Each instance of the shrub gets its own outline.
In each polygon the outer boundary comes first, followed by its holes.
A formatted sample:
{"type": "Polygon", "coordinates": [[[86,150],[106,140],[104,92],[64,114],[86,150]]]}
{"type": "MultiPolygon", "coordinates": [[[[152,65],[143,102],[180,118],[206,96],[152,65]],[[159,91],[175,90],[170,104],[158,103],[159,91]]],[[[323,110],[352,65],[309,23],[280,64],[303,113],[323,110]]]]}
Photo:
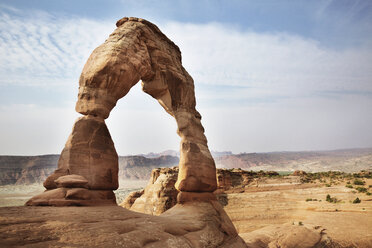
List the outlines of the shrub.
{"type": "Polygon", "coordinates": [[[300,226],[303,226],[303,223],[301,221],[297,224],[300,226]]]}
{"type": "Polygon", "coordinates": [[[361,202],[361,200],[357,197],[353,202],[353,204],[357,204],[361,202]]]}
{"type": "Polygon", "coordinates": [[[347,184],[346,187],[348,188],[352,188],[354,187],[350,184],[347,184]]]}
{"type": "Polygon", "coordinates": [[[331,187],[331,184],[327,184],[324,186],[328,187],[331,187]]]}
{"type": "Polygon", "coordinates": [[[366,192],[366,196],[367,194],[368,196],[372,194],[370,192],[366,192]]]}
{"type": "Polygon", "coordinates": [[[354,185],[365,185],[365,182],[359,179],[356,179],[353,181],[354,185]]]}
{"type": "Polygon", "coordinates": [[[335,197],[332,197],[328,194],[327,193],[326,200],[327,201],[331,203],[336,203],[340,201],[335,197]]]}
{"type": "Polygon", "coordinates": [[[308,198],[307,197],[306,202],[311,201],[312,201],[312,198],[308,198]]]}
{"type": "Polygon", "coordinates": [[[361,193],[367,192],[367,189],[363,187],[357,187],[356,190],[361,193]]]}

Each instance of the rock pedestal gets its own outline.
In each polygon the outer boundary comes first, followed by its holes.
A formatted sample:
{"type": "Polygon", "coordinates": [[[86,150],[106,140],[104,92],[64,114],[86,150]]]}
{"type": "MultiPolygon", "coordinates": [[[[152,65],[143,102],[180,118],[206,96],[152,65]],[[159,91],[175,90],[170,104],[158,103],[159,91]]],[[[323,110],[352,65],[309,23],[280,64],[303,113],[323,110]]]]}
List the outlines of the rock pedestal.
{"type": "Polygon", "coordinates": [[[112,190],[118,189],[118,156],[109,132],[103,119],[89,115],[78,118],[62,152],[58,164],[58,169],[45,180],[44,186],[47,190],[43,193],[30,199],[26,204],[29,205],[52,205],[56,206],[75,205],[89,205],[116,204],[115,196],[112,190]]]}

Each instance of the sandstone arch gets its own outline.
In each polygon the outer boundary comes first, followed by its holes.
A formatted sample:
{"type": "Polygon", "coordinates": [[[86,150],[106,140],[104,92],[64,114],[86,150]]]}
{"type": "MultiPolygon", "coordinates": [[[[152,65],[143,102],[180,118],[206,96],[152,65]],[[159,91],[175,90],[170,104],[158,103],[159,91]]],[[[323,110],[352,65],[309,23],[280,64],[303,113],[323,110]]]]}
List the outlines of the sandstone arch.
{"type": "MultiPolygon", "coordinates": [[[[175,118],[178,128],[177,132],[181,138],[179,172],[176,188],[182,192],[213,192],[216,188],[216,175],[215,164],[207,145],[207,141],[201,121],[201,116],[195,108],[196,104],[193,79],[182,66],[180,49],[160,31],[157,26],[145,20],[137,18],[123,18],[117,22],[117,28],[102,45],[96,48],[90,56],[80,76],[78,100],[76,104],[76,111],[84,115],[75,122],[72,132],[61,154],[57,170],[43,183],[48,191],[29,200],[27,205],[89,205],[114,203],[115,199],[112,191],[118,187],[118,157],[104,120],[107,118],[119,99],[125,96],[133,86],[141,80],[143,91],[149,94],[159,102],[167,112],[175,118]]],[[[191,197],[181,197],[180,201],[191,198],[199,197],[192,193],[191,197]]],[[[211,198],[211,194],[198,194],[207,199],[211,198]]]]}

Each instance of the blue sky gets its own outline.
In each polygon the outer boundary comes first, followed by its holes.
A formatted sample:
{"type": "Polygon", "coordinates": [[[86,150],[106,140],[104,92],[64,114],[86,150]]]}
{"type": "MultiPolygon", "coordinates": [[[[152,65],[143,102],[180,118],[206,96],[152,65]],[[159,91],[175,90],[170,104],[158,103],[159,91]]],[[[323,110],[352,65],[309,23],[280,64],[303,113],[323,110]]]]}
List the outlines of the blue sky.
{"type": "MultiPolygon", "coordinates": [[[[194,78],[196,90],[197,106],[203,117],[203,121],[211,150],[230,150],[234,152],[256,152],[286,150],[312,150],[357,147],[372,147],[372,1],[233,1],[32,1],[2,0],[0,6],[0,154],[33,154],[60,153],[78,114],[74,112],[79,75],[86,60],[93,49],[104,41],[115,28],[115,21],[125,16],[135,16],[144,18],[158,25],[163,32],[179,46],[182,52],[184,66],[194,78]]],[[[141,92],[140,85],[136,85],[125,98],[120,100],[107,122],[119,154],[135,154],[173,149],[178,150],[179,141],[174,120],[149,96],[141,92]]]]}

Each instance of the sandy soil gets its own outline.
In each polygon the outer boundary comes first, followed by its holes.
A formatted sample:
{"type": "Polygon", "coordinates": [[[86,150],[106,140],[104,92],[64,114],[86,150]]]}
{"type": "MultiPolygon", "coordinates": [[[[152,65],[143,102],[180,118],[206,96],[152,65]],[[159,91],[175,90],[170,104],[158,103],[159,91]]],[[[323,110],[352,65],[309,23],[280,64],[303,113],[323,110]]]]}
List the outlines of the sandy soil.
{"type": "MultiPolygon", "coordinates": [[[[372,247],[372,196],[369,196],[364,193],[357,193],[355,189],[346,188],[344,182],[328,187],[323,184],[296,184],[288,185],[288,182],[283,181],[283,185],[278,181],[277,183],[269,182],[269,186],[261,184],[255,187],[248,187],[244,193],[229,193],[227,196],[228,203],[224,208],[232,220],[240,235],[244,238],[246,233],[275,224],[280,224],[289,223],[292,225],[310,224],[324,228],[327,235],[340,244],[355,247],[372,247]],[[338,199],[338,203],[331,203],[326,201],[327,194],[338,199]],[[360,204],[353,204],[352,201],[357,197],[362,200],[360,204]],[[312,201],[305,201],[311,197],[312,201]]],[[[372,179],[367,179],[365,188],[372,184],[372,179]]]]}

